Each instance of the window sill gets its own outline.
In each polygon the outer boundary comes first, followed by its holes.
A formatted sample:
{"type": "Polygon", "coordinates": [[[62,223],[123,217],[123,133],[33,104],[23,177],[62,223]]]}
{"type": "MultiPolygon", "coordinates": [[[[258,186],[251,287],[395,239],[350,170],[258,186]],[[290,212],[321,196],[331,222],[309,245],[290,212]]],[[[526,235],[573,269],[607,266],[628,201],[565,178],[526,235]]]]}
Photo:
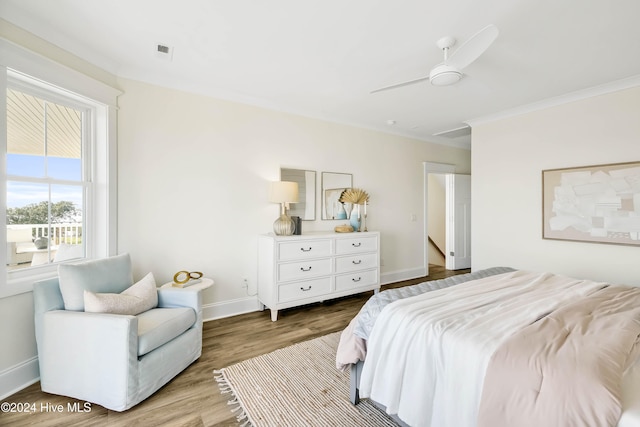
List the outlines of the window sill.
{"type": "Polygon", "coordinates": [[[25,293],[32,292],[33,288],[33,283],[36,281],[56,277],[57,275],[57,265],[46,265],[48,266],[39,267],[23,271],[17,271],[9,273],[6,286],[0,286],[0,298],[4,298],[25,293]]]}

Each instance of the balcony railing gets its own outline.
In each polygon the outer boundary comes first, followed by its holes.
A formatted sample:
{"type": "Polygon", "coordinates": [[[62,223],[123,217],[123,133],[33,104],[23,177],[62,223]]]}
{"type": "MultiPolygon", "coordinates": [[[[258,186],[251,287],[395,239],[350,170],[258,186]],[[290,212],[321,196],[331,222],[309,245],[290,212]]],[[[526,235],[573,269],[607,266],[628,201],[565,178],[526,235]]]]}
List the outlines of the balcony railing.
{"type": "Polygon", "coordinates": [[[81,244],[82,240],[82,224],[74,223],[60,223],[62,224],[40,225],[32,224],[27,226],[31,228],[33,238],[43,237],[47,237],[52,245],[58,245],[62,243],[71,244],[81,244]]]}

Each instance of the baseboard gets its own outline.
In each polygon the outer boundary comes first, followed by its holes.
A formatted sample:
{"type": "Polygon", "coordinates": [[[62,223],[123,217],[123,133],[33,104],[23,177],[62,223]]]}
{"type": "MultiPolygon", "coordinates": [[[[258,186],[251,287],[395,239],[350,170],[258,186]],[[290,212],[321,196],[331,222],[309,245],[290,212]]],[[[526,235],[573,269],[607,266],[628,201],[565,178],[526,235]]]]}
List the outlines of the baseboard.
{"type": "Polygon", "coordinates": [[[203,305],[203,320],[208,321],[228,317],[260,310],[261,306],[256,296],[247,297],[218,303],[208,304],[203,305]]]}
{"type": "Polygon", "coordinates": [[[39,373],[38,358],[34,357],[19,364],[9,368],[0,373],[0,400],[4,400],[10,396],[36,382],[39,381],[39,373]]]}
{"type": "Polygon", "coordinates": [[[421,267],[421,268],[408,269],[404,270],[398,270],[390,272],[381,273],[381,284],[383,285],[417,278],[426,276],[427,272],[425,268],[421,267]]]}

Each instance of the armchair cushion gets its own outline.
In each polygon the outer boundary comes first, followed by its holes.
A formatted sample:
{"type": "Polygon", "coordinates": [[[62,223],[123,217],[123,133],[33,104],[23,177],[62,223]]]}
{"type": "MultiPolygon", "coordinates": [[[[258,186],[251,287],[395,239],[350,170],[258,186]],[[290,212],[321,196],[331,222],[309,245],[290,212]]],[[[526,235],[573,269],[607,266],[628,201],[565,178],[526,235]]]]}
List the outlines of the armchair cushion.
{"type": "Polygon", "coordinates": [[[119,293],[130,287],[133,283],[132,264],[128,253],[108,258],[83,262],[75,264],[60,264],[58,268],[59,286],[63,298],[65,310],[84,311],[84,291],[111,293],[119,293]]]}
{"type": "Polygon", "coordinates": [[[193,325],[196,321],[196,314],[193,309],[184,307],[185,308],[158,308],[147,311],[138,315],[138,357],[148,353],[166,343],[179,336],[193,325]]]}
{"type": "Polygon", "coordinates": [[[113,293],[95,293],[84,289],[84,304],[86,312],[136,315],[156,307],[158,302],[158,296],[156,284],[154,277],[152,273],[148,273],[145,277],[119,294],[113,293]]]}

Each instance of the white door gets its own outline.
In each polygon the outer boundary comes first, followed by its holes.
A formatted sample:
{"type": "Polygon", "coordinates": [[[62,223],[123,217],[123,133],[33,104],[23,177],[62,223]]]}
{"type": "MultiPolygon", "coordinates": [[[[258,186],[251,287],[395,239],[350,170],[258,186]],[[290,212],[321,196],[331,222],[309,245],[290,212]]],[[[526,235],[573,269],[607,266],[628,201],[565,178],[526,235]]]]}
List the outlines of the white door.
{"type": "Polygon", "coordinates": [[[446,174],[446,208],[447,212],[446,235],[446,269],[451,270],[465,269],[471,267],[471,176],[458,174],[446,174]]]}

